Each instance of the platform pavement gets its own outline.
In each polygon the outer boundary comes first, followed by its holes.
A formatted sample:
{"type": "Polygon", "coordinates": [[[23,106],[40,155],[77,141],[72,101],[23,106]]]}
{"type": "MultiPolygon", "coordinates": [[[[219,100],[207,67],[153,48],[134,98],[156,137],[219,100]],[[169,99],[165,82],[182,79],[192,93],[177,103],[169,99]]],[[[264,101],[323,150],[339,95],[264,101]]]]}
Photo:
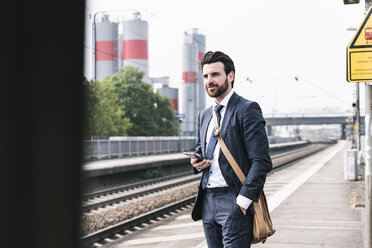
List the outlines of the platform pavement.
{"type": "Polygon", "coordinates": [[[177,164],[188,163],[190,159],[182,153],[172,153],[170,154],[162,154],[152,155],[133,157],[110,159],[100,160],[87,162],[83,164],[83,171],[86,176],[97,176],[109,174],[120,173],[131,171],[136,171],[142,169],[154,168],[158,166],[164,166],[177,164]]]}
{"type": "Polygon", "coordinates": [[[271,214],[276,233],[263,244],[252,245],[253,248],[352,248],[363,248],[363,231],[364,227],[362,215],[362,209],[356,207],[358,202],[364,197],[364,181],[347,181],[343,177],[344,150],[350,147],[345,141],[340,141],[344,143],[344,148],[340,151],[329,161],[278,206],[271,214]]]}

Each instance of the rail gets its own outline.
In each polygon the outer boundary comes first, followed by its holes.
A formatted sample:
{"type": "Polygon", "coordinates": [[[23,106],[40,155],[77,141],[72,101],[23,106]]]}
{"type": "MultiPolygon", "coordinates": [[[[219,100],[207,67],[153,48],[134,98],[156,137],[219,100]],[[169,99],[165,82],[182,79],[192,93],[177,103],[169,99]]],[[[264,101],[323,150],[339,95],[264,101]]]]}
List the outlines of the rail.
{"type": "Polygon", "coordinates": [[[173,153],[193,150],[195,146],[195,138],[188,136],[178,136],[173,137],[110,137],[109,139],[89,140],[83,140],[84,149],[83,158],[85,160],[107,158],[145,155],[152,154],[173,153]]]}
{"type": "MultiPolygon", "coordinates": [[[[152,154],[160,154],[181,152],[194,150],[195,144],[195,137],[191,136],[170,136],[166,137],[110,137],[106,139],[86,140],[83,141],[83,161],[106,158],[112,158],[147,155],[152,154]]],[[[269,137],[269,143],[272,144],[277,143],[297,141],[299,138],[289,137],[269,137]]]]}

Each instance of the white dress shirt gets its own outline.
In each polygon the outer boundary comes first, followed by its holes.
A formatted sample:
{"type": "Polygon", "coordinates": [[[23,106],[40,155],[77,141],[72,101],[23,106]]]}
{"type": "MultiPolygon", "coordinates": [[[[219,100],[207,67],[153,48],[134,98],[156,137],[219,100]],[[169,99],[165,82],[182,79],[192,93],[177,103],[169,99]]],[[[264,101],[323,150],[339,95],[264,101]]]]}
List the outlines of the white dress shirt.
{"type": "MultiPolygon", "coordinates": [[[[210,166],[209,177],[206,187],[208,188],[223,187],[227,187],[228,185],[225,180],[221,172],[218,160],[221,151],[219,143],[217,142],[216,146],[213,153],[213,159],[210,166]]],[[[220,123],[220,127],[222,127],[227,105],[231,97],[235,90],[231,90],[228,95],[226,95],[219,105],[221,105],[224,107],[220,110],[221,118],[220,123]]],[[[237,204],[247,210],[252,201],[248,198],[239,194],[236,200],[237,204]]],[[[213,119],[212,119],[209,124],[207,132],[206,141],[206,146],[207,148],[211,137],[214,126],[213,119]]],[[[213,106],[214,107],[218,104],[214,103],[213,106]]]]}

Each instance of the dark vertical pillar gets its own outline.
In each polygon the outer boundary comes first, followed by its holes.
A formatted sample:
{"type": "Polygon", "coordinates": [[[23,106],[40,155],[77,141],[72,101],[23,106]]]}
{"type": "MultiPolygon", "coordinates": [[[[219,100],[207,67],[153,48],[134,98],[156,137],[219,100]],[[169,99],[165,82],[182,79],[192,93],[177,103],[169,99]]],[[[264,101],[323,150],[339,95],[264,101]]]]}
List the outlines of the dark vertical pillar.
{"type": "Polygon", "coordinates": [[[266,128],[267,136],[272,136],[272,126],[271,125],[267,125],[266,128]]]}
{"type": "Polygon", "coordinates": [[[345,140],[346,138],[346,124],[341,124],[341,139],[345,140]]]}
{"type": "Polygon", "coordinates": [[[0,19],[2,26],[0,44],[0,79],[1,83],[0,98],[1,117],[0,126],[1,133],[0,144],[0,169],[1,213],[1,247],[69,248],[78,247],[79,236],[81,153],[81,115],[83,62],[84,12],[84,1],[69,0],[53,2],[42,0],[28,1],[6,0],[2,5],[0,19]]]}

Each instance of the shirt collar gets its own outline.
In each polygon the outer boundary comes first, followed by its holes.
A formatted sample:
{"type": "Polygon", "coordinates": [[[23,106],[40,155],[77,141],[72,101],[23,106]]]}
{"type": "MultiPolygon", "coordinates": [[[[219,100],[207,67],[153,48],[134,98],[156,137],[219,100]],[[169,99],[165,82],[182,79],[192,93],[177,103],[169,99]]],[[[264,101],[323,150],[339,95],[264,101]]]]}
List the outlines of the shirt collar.
{"type": "MultiPolygon", "coordinates": [[[[219,105],[221,105],[225,107],[226,107],[231,97],[234,92],[234,91],[232,88],[228,95],[226,95],[220,103],[219,105]]],[[[213,108],[214,107],[218,104],[214,102],[213,104],[213,108]]]]}

